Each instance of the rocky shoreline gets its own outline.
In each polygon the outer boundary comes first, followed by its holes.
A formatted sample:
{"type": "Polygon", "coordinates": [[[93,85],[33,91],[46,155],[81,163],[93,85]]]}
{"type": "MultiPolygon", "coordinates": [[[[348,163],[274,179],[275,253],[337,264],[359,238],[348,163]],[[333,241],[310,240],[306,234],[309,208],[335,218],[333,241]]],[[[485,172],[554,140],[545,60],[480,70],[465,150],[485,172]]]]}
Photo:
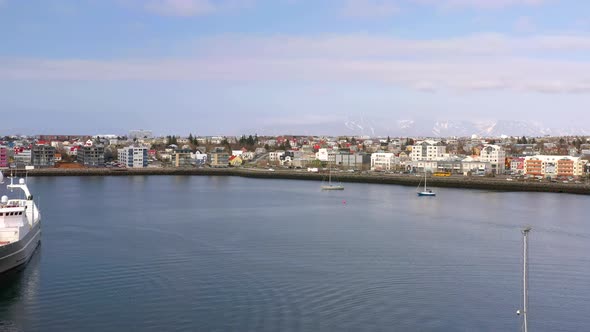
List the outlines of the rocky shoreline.
{"type": "MultiPolygon", "coordinates": [[[[119,176],[164,175],[209,176],[238,176],[256,178],[310,180],[319,181],[326,179],[326,174],[311,173],[299,170],[290,170],[278,169],[274,171],[263,169],[237,168],[161,168],[127,169],[94,168],[78,169],[69,169],[49,168],[47,169],[36,169],[28,171],[28,176],[119,176]]],[[[580,194],[590,195],[590,185],[585,184],[530,181],[508,181],[503,177],[494,178],[454,176],[450,177],[432,177],[428,179],[429,186],[436,187],[461,188],[506,191],[546,192],[580,194]]],[[[375,173],[366,174],[354,173],[337,173],[337,179],[341,182],[348,182],[403,185],[408,186],[417,186],[421,180],[421,176],[375,173]]]]}

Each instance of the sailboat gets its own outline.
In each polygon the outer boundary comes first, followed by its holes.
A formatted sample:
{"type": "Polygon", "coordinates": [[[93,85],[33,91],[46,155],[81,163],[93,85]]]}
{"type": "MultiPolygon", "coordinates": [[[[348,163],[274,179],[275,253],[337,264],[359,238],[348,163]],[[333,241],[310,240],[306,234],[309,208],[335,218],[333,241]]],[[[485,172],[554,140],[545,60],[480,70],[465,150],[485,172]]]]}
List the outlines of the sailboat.
{"type": "Polygon", "coordinates": [[[328,185],[322,185],[321,188],[323,190],[344,190],[344,186],[340,184],[334,184],[332,183],[331,174],[331,167],[330,162],[328,162],[329,174],[329,178],[328,185]]]}
{"type": "Polygon", "coordinates": [[[426,169],[424,172],[424,190],[420,192],[417,193],[418,196],[436,196],[436,195],[432,190],[427,188],[426,179],[427,181],[426,173],[426,169]]]}

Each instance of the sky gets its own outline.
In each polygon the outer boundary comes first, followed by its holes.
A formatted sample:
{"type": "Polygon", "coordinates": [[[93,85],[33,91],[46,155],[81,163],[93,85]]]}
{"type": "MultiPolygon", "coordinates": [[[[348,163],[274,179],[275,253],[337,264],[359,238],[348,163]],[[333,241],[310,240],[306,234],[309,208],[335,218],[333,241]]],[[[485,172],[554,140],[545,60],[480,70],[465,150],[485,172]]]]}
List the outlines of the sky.
{"type": "Polygon", "coordinates": [[[131,129],[148,129],[160,135],[322,134],[349,135],[355,131],[347,123],[379,125],[381,135],[394,134],[399,120],[432,121],[490,121],[499,120],[532,121],[553,127],[584,127],[590,120],[590,1],[561,0],[0,0],[0,134],[124,134],[131,129]]]}

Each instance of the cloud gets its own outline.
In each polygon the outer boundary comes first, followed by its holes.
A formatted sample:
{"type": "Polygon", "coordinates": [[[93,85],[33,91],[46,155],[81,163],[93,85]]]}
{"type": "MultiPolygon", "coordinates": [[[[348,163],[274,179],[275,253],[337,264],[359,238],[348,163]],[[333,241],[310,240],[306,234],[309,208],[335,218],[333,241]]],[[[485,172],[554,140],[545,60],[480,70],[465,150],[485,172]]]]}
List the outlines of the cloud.
{"type": "Polygon", "coordinates": [[[399,12],[399,8],[395,4],[390,1],[384,0],[346,0],[341,10],[341,14],[346,17],[367,19],[374,18],[382,18],[389,17],[399,12]]]}
{"type": "Polygon", "coordinates": [[[531,17],[526,16],[522,16],[517,19],[514,25],[515,30],[518,32],[524,33],[528,33],[532,32],[536,30],[536,27],[534,22],[531,17]]]}
{"type": "Polygon", "coordinates": [[[415,3],[429,5],[434,5],[441,8],[450,9],[468,8],[473,9],[500,9],[515,6],[536,6],[541,5],[547,2],[547,0],[411,0],[415,3]]]}
{"type": "Polygon", "coordinates": [[[306,82],[329,85],[333,82],[373,82],[429,92],[441,90],[470,91],[508,90],[541,93],[590,93],[590,62],[565,60],[579,52],[585,55],[590,48],[590,37],[582,36],[542,35],[529,37],[513,38],[495,34],[435,40],[412,40],[360,35],[307,37],[281,36],[259,38],[222,36],[200,39],[193,55],[175,58],[102,60],[69,59],[55,60],[31,59],[24,60],[0,59],[0,80],[160,80],[272,82],[306,82]],[[537,58],[538,53],[545,54],[544,58],[537,58]]]}
{"type": "Polygon", "coordinates": [[[243,8],[250,6],[253,2],[253,0],[227,0],[223,1],[203,0],[150,0],[144,3],[144,8],[148,11],[159,15],[184,17],[201,16],[210,14],[221,11],[243,8]]]}

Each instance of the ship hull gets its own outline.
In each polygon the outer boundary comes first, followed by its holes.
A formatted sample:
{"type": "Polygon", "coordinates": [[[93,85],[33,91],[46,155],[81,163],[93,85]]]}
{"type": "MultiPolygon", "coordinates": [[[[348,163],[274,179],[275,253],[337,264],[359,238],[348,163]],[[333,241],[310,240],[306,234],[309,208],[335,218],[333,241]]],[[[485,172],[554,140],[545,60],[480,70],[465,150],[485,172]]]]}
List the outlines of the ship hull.
{"type": "Polygon", "coordinates": [[[332,185],[334,186],[322,186],[321,189],[324,190],[344,190],[344,187],[342,186],[332,185]]]}
{"type": "Polygon", "coordinates": [[[40,242],[41,234],[41,224],[39,221],[28,233],[22,240],[5,245],[0,247],[0,273],[3,273],[23,265],[27,263],[34,253],[40,242]]]}

